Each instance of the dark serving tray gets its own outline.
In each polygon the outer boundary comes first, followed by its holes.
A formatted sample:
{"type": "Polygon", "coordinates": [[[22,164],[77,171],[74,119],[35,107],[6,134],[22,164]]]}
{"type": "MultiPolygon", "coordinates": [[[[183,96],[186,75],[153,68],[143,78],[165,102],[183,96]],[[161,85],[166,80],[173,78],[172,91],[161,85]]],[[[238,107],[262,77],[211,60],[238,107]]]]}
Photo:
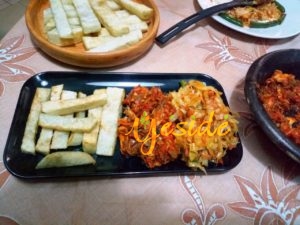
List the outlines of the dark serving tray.
{"type": "MultiPolygon", "coordinates": [[[[99,156],[93,155],[96,161],[96,165],[81,166],[62,168],[56,168],[36,170],[35,167],[38,162],[43,156],[39,154],[33,155],[25,154],[21,152],[20,148],[27,118],[35,91],[37,87],[49,87],[59,84],[64,84],[64,89],[76,91],[81,91],[87,94],[91,94],[93,90],[102,87],[120,87],[125,88],[127,94],[135,86],[140,85],[150,87],[155,86],[159,87],[166,92],[173,90],[178,90],[180,81],[194,79],[202,81],[209,85],[213,86],[221,92],[224,103],[228,104],[223,88],[216,80],[205,74],[153,73],[113,73],[101,72],[97,73],[77,72],[43,72],[32,77],[25,82],[21,90],[4,152],[4,163],[9,172],[17,177],[26,179],[45,178],[72,177],[81,177],[104,176],[112,177],[133,176],[148,176],[190,174],[204,174],[200,171],[195,171],[185,165],[185,163],[179,159],[166,165],[154,169],[150,169],[145,166],[140,158],[136,157],[126,157],[120,154],[118,143],[112,157],[99,156]]],[[[235,167],[241,160],[243,152],[241,141],[235,149],[228,151],[225,157],[223,165],[216,165],[212,163],[206,168],[207,174],[225,172],[235,167]]],[[[70,148],[69,149],[81,151],[81,146],[70,148]]]]}

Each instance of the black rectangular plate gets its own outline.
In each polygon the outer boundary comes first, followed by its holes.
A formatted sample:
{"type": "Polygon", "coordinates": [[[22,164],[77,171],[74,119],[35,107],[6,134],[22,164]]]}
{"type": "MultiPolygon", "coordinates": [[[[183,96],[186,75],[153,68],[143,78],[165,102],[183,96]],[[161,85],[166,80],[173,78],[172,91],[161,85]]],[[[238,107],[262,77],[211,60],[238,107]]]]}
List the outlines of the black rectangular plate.
{"type": "MultiPolygon", "coordinates": [[[[180,81],[193,79],[205,82],[208,85],[213,86],[221,92],[224,103],[228,104],[223,88],[216,80],[205,74],[191,73],[184,74],[174,73],[111,73],[105,72],[101,73],[85,72],[43,72],[32,77],[25,82],[21,90],[4,152],[4,163],[9,172],[17,177],[26,179],[45,178],[72,177],[81,177],[106,176],[111,177],[134,176],[151,176],[168,175],[191,174],[202,174],[203,172],[199,171],[195,171],[187,167],[184,162],[179,159],[166,165],[154,169],[150,169],[145,166],[140,158],[136,157],[126,157],[122,155],[119,150],[119,145],[117,144],[114,155],[111,157],[98,156],[94,155],[96,161],[96,165],[80,166],[64,168],[55,168],[39,170],[34,169],[36,165],[43,156],[39,154],[33,155],[25,154],[21,152],[20,148],[27,118],[35,91],[37,87],[50,87],[54,85],[63,84],[65,90],[81,91],[87,94],[91,94],[94,89],[109,87],[120,87],[125,89],[127,94],[133,87],[138,85],[150,87],[154,86],[159,87],[165,92],[178,90],[180,81]]],[[[206,170],[208,174],[225,172],[233,168],[240,162],[243,153],[241,141],[235,149],[228,151],[224,159],[224,163],[221,165],[210,164],[206,170]]],[[[80,146],[68,150],[82,150],[80,146]]]]}

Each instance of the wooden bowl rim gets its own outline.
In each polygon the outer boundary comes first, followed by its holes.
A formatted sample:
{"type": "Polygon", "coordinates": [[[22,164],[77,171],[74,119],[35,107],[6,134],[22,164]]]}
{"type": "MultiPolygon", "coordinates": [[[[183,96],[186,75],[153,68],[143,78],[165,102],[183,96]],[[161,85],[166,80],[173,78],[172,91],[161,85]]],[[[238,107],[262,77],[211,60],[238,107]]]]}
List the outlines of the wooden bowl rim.
{"type": "MultiPolygon", "coordinates": [[[[153,18],[152,18],[149,26],[149,30],[145,33],[143,38],[137,43],[131,46],[126,48],[105,53],[97,53],[85,51],[84,50],[77,52],[72,51],[72,49],[61,47],[53,44],[49,42],[44,36],[39,34],[39,32],[42,33],[41,28],[35,28],[33,22],[34,16],[32,13],[33,8],[36,7],[36,4],[43,4],[42,1],[49,1],[47,0],[40,0],[38,1],[34,0],[30,0],[26,9],[25,15],[25,19],[26,25],[31,35],[35,41],[38,46],[48,55],[50,54],[46,51],[49,50],[58,54],[63,54],[67,57],[74,58],[78,59],[87,57],[91,59],[91,61],[99,61],[99,62],[108,60],[110,58],[115,58],[126,57],[129,52],[136,51],[142,46],[145,46],[145,49],[138,54],[141,55],[149,49],[153,45],[155,37],[158,31],[160,19],[159,11],[157,6],[153,0],[142,0],[142,2],[146,2],[153,8],[154,12],[153,18]],[[46,50],[41,47],[41,45],[45,46],[46,50]],[[153,42],[153,43],[148,46],[149,42],[153,42]]],[[[111,63],[109,64],[119,65],[123,63],[117,64],[119,63],[111,63]]],[[[132,60],[127,60],[126,63],[132,60]]],[[[133,60],[138,57],[134,57],[133,60]]],[[[88,64],[87,67],[91,67],[88,64]]],[[[105,65],[102,66],[105,67],[105,65]]]]}

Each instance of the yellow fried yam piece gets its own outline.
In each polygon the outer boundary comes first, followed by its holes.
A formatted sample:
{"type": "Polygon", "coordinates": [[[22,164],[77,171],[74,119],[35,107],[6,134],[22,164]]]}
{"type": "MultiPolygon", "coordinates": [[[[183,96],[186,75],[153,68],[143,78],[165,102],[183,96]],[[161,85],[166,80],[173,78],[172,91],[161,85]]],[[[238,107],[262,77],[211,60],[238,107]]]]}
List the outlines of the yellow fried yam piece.
{"type": "Polygon", "coordinates": [[[75,166],[93,164],[93,166],[96,162],[92,156],[87,153],[83,152],[75,151],[59,151],[61,152],[56,152],[49,154],[46,156],[37,164],[36,169],[52,168],[59,167],[68,167],[75,166]]]}
{"type": "Polygon", "coordinates": [[[92,130],[93,128],[97,123],[97,119],[90,117],[81,118],[75,117],[69,117],[54,115],[47,114],[41,113],[39,117],[39,126],[50,129],[63,131],[82,132],[88,132],[92,130]]]}
{"type": "Polygon", "coordinates": [[[107,97],[106,93],[104,93],[100,95],[90,95],[86,97],[81,98],[64,100],[52,101],[43,102],[42,105],[42,112],[50,114],[61,115],[71,114],[71,113],[83,111],[88,109],[97,107],[105,105],[107,101],[107,97]]]}

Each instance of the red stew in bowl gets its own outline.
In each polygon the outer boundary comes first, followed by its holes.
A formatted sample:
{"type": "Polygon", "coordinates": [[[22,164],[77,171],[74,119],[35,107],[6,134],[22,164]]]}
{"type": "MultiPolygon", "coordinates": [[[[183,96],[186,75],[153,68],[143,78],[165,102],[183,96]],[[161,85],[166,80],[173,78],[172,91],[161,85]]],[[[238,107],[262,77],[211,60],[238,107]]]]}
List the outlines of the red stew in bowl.
{"type": "Polygon", "coordinates": [[[258,96],[271,119],[275,122],[276,126],[289,138],[295,142],[296,144],[300,145],[300,80],[295,79],[295,75],[282,72],[281,70],[275,70],[271,77],[270,77],[262,84],[257,87],[258,96]]]}

